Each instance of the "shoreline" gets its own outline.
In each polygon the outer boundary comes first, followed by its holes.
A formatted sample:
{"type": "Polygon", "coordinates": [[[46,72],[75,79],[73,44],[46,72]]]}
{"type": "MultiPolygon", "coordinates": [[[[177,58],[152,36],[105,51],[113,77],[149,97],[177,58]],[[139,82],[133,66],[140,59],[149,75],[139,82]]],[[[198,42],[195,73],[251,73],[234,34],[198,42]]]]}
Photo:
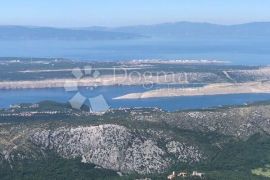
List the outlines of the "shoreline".
{"type": "Polygon", "coordinates": [[[136,99],[160,98],[165,97],[170,97],[199,96],[220,95],[241,94],[266,94],[270,93],[270,83],[252,82],[248,82],[250,83],[226,83],[212,84],[201,87],[195,88],[168,88],[164,89],[152,90],[141,93],[132,93],[121,96],[114,98],[115,100],[136,99]]]}
{"type": "Polygon", "coordinates": [[[75,79],[77,78],[55,79],[37,80],[21,81],[0,81],[0,89],[7,89],[5,90],[14,89],[31,89],[54,88],[70,88],[75,87],[102,86],[125,85],[138,85],[161,84],[190,84],[186,77],[185,73],[180,73],[176,74],[172,74],[156,76],[138,76],[116,75],[112,76],[108,75],[95,78],[89,77],[90,78],[75,79]]]}

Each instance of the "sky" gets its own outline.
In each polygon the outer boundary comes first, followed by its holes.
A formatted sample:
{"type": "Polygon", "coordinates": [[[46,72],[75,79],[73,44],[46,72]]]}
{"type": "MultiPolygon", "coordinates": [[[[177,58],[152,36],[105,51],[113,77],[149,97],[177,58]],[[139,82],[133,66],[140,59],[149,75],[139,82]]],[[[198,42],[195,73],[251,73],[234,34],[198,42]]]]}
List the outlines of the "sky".
{"type": "Polygon", "coordinates": [[[140,25],[155,24],[167,22],[187,21],[196,22],[206,22],[220,24],[237,24],[249,22],[270,21],[270,0],[9,0],[7,1],[2,1],[0,5],[0,25],[24,25],[43,26],[66,27],[108,26],[114,27],[119,26],[140,25]]]}

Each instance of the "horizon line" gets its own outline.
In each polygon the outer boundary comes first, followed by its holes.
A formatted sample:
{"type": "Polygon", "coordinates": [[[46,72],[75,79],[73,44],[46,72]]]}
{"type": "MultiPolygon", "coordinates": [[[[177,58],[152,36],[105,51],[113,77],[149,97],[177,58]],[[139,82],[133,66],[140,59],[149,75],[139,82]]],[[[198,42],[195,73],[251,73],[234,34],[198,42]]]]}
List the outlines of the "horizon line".
{"type": "Polygon", "coordinates": [[[269,21],[254,21],[239,23],[227,24],[223,24],[215,23],[204,21],[205,22],[195,21],[181,21],[165,22],[149,24],[145,24],[129,25],[110,26],[103,25],[99,25],[81,26],[59,26],[41,25],[27,25],[9,24],[0,24],[0,28],[2,26],[19,27],[38,28],[53,28],[66,29],[70,29],[89,28],[120,28],[127,27],[146,26],[152,26],[166,24],[171,24],[184,23],[203,24],[215,25],[222,26],[232,26],[249,24],[262,23],[270,23],[270,19],[269,21]]]}

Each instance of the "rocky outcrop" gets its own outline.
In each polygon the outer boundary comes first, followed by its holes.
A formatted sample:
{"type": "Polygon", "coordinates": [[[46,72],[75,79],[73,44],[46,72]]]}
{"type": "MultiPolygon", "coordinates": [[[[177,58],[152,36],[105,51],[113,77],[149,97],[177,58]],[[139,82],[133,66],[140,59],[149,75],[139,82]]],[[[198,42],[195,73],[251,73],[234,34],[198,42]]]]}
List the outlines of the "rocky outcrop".
{"type": "Polygon", "coordinates": [[[194,146],[188,146],[187,144],[178,142],[176,141],[172,141],[168,143],[167,142],[166,146],[168,150],[168,152],[175,155],[179,161],[184,163],[195,162],[199,162],[203,157],[199,149],[194,146]]]}
{"type": "Polygon", "coordinates": [[[175,159],[169,158],[169,155],[173,155],[179,160],[186,163],[197,162],[202,158],[202,153],[197,148],[188,146],[182,146],[180,142],[169,142],[167,147],[158,146],[155,140],[145,137],[130,130],[125,127],[117,125],[107,124],[105,125],[70,128],[60,128],[53,130],[41,130],[36,132],[30,136],[30,139],[34,144],[43,148],[53,150],[63,157],[66,158],[73,158],[80,157],[84,163],[92,163],[105,168],[128,173],[136,172],[134,173],[147,174],[157,172],[162,172],[172,165],[175,159]]]}

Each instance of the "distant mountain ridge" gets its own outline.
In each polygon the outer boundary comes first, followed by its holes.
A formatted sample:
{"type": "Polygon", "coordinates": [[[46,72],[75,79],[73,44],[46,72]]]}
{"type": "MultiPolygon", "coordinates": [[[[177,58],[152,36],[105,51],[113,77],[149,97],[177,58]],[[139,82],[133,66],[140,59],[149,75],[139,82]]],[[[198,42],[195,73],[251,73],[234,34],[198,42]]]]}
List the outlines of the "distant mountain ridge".
{"type": "MultiPolygon", "coordinates": [[[[101,27],[97,27],[106,31],[116,31],[130,33],[134,33],[143,35],[147,36],[168,37],[264,37],[270,35],[270,22],[256,22],[243,24],[231,25],[222,25],[207,23],[180,22],[174,23],[167,23],[151,25],[128,26],[124,27],[111,28],[101,27]]],[[[92,29],[91,28],[84,28],[86,29],[92,29]]]]}
{"type": "Polygon", "coordinates": [[[0,26],[0,40],[50,40],[54,39],[55,40],[105,40],[128,39],[139,38],[142,36],[135,34],[131,33],[119,32],[112,32],[96,30],[85,30],[79,29],[63,28],[41,27],[19,26],[0,26]]]}
{"type": "Polygon", "coordinates": [[[258,22],[234,25],[220,25],[208,23],[177,22],[175,23],[167,23],[152,25],[127,26],[125,27],[114,27],[116,28],[99,26],[76,28],[63,28],[41,27],[17,26],[0,26],[0,40],[38,40],[42,39],[73,40],[119,40],[145,38],[153,37],[168,38],[264,38],[270,36],[270,22],[258,22]]]}

